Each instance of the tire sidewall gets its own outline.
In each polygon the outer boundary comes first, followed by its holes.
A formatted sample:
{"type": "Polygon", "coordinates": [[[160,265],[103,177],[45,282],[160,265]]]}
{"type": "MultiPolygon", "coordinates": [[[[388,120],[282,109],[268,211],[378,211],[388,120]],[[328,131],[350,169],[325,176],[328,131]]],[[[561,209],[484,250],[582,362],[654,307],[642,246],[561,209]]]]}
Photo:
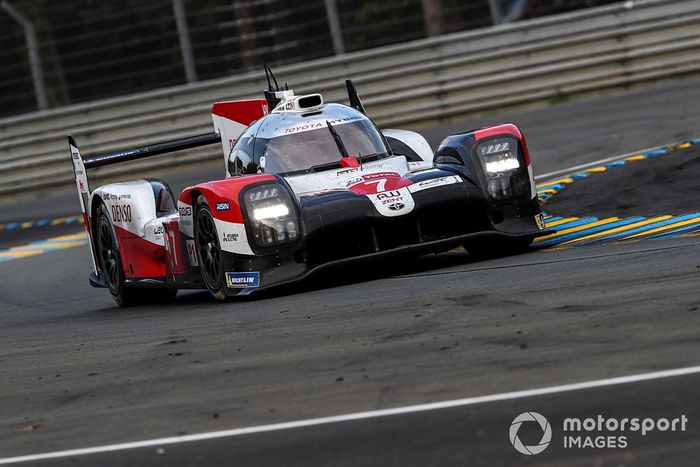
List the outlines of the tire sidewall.
{"type": "MultiPolygon", "coordinates": [[[[109,289],[112,294],[119,303],[119,298],[124,291],[125,287],[125,275],[123,269],[118,241],[115,230],[107,208],[103,202],[98,209],[97,231],[98,241],[98,247],[102,247],[99,240],[100,231],[102,222],[106,222],[110,230],[112,236],[117,268],[117,284],[113,284],[107,280],[109,289]]],[[[98,251],[98,256],[99,266],[103,271],[104,274],[108,274],[101,263],[101,252],[98,251]]]]}
{"type": "Polygon", "coordinates": [[[199,218],[204,215],[209,216],[216,232],[215,238],[216,244],[220,254],[219,269],[220,276],[217,284],[210,284],[205,275],[200,268],[200,273],[205,284],[214,297],[219,300],[223,300],[226,298],[225,275],[225,271],[223,257],[223,253],[216,229],[216,224],[211,209],[203,196],[199,196],[196,202],[194,225],[194,233],[196,255],[201,268],[205,264],[200,251],[200,246],[198,242],[197,230],[199,223],[199,218]]]}

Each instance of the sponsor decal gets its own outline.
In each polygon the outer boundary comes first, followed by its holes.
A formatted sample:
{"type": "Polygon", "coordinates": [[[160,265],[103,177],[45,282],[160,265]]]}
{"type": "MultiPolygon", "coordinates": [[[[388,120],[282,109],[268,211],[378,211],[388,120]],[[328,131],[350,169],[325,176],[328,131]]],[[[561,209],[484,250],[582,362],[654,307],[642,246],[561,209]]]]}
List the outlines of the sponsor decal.
{"type": "Polygon", "coordinates": [[[228,202],[217,202],[216,205],[216,211],[229,211],[230,209],[230,203],[228,202]]]}
{"type": "Polygon", "coordinates": [[[409,191],[413,193],[418,192],[423,190],[462,182],[461,177],[457,176],[443,176],[445,177],[440,177],[421,181],[409,186],[409,191]]]}
{"type": "Polygon", "coordinates": [[[196,252],[194,240],[186,240],[186,248],[188,256],[189,261],[192,266],[194,266],[198,267],[199,265],[196,252]]]}
{"type": "Polygon", "coordinates": [[[363,181],[363,178],[361,177],[356,177],[354,178],[353,178],[344,182],[343,185],[346,188],[359,183],[363,181]]]}
{"type": "Polygon", "coordinates": [[[415,208],[415,203],[409,191],[410,186],[375,194],[370,194],[366,195],[380,214],[387,217],[392,217],[404,215],[409,213],[415,208]]]}
{"type": "Polygon", "coordinates": [[[546,228],[546,224],[544,218],[544,213],[540,213],[535,216],[535,220],[537,225],[539,229],[543,230],[546,228]]]}
{"type": "Polygon", "coordinates": [[[381,200],[381,204],[384,205],[391,205],[395,203],[400,202],[404,200],[404,196],[396,196],[396,197],[384,199],[381,200]]]}
{"type": "Polygon", "coordinates": [[[376,200],[380,200],[393,197],[400,196],[400,191],[397,190],[393,191],[383,192],[376,195],[376,200]]]}
{"type": "Polygon", "coordinates": [[[132,222],[132,213],[130,205],[117,204],[113,204],[111,207],[112,221],[120,223],[128,223],[132,222]]]}
{"type": "Polygon", "coordinates": [[[163,235],[164,233],[164,229],[163,225],[161,225],[154,228],[154,235],[156,236],[163,235]]]}
{"type": "Polygon", "coordinates": [[[194,237],[193,226],[193,221],[192,217],[193,211],[192,206],[189,205],[181,201],[178,201],[179,224],[179,228],[182,233],[191,238],[194,237]]]}
{"type": "Polygon", "coordinates": [[[239,234],[237,233],[223,233],[223,242],[235,242],[239,241],[239,234]]]}
{"type": "Polygon", "coordinates": [[[317,122],[313,122],[311,123],[305,124],[287,128],[284,130],[284,134],[290,134],[294,133],[307,131],[324,127],[323,123],[317,122]]]}
{"type": "Polygon", "coordinates": [[[394,191],[389,191],[380,193],[376,195],[376,199],[382,203],[380,204],[386,205],[391,204],[395,202],[401,201],[404,199],[401,195],[401,191],[397,190],[392,190],[394,191]]]}
{"type": "Polygon", "coordinates": [[[227,286],[231,288],[252,288],[260,286],[260,272],[226,272],[226,278],[227,286]]]}
{"type": "Polygon", "coordinates": [[[395,172],[377,172],[379,173],[375,173],[364,175],[363,174],[363,179],[366,180],[371,180],[379,178],[395,177],[399,177],[400,175],[399,173],[395,172]]]}

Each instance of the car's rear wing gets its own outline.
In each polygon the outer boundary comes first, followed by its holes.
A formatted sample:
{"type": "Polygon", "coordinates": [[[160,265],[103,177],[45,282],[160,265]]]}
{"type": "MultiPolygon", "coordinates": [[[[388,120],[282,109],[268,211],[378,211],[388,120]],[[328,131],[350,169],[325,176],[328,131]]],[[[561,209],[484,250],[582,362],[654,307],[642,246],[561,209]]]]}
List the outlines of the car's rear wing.
{"type": "Polygon", "coordinates": [[[220,143],[222,137],[217,133],[209,133],[160,142],[124,150],[93,155],[83,159],[77,144],[72,135],[68,135],[68,140],[74,172],[85,229],[92,249],[93,266],[96,274],[98,273],[97,263],[92,236],[89,208],[89,202],[91,193],[88,175],[88,170],[119,163],[132,161],[145,158],[194,148],[207,145],[220,143]]]}

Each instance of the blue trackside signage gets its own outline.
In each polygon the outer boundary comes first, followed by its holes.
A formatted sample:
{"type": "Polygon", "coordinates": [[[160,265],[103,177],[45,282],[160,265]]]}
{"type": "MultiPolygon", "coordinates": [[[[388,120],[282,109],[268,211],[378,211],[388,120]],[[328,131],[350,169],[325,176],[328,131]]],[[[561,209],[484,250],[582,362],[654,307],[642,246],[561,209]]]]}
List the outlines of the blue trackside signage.
{"type": "Polygon", "coordinates": [[[227,286],[231,288],[247,288],[252,287],[252,288],[260,286],[260,276],[259,272],[226,272],[226,278],[227,286]]]}
{"type": "Polygon", "coordinates": [[[230,203],[228,202],[220,202],[216,203],[216,210],[219,211],[229,211],[230,209],[230,203]]]}

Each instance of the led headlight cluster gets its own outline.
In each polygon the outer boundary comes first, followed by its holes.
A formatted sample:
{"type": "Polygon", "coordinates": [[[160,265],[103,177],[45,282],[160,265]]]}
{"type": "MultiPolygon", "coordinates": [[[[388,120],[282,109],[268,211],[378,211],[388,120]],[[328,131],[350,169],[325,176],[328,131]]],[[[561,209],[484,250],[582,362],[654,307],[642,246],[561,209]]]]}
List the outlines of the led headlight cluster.
{"type": "Polygon", "coordinates": [[[244,199],[253,239],[258,246],[267,247],[294,241],[299,238],[299,225],[294,204],[288,192],[281,185],[275,183],[256,186],[245,192],[244,199]]]}
{"type": "Polygon", "coordinates": [[[487,189],[490,196],[495,199],[500,200],[522,195],[529,192],[529,178],[526,169],[518,155],[518,141],[512,137],[505,136],[490,139],[479,144],[476,149],[487,178],[487,189]]]}

